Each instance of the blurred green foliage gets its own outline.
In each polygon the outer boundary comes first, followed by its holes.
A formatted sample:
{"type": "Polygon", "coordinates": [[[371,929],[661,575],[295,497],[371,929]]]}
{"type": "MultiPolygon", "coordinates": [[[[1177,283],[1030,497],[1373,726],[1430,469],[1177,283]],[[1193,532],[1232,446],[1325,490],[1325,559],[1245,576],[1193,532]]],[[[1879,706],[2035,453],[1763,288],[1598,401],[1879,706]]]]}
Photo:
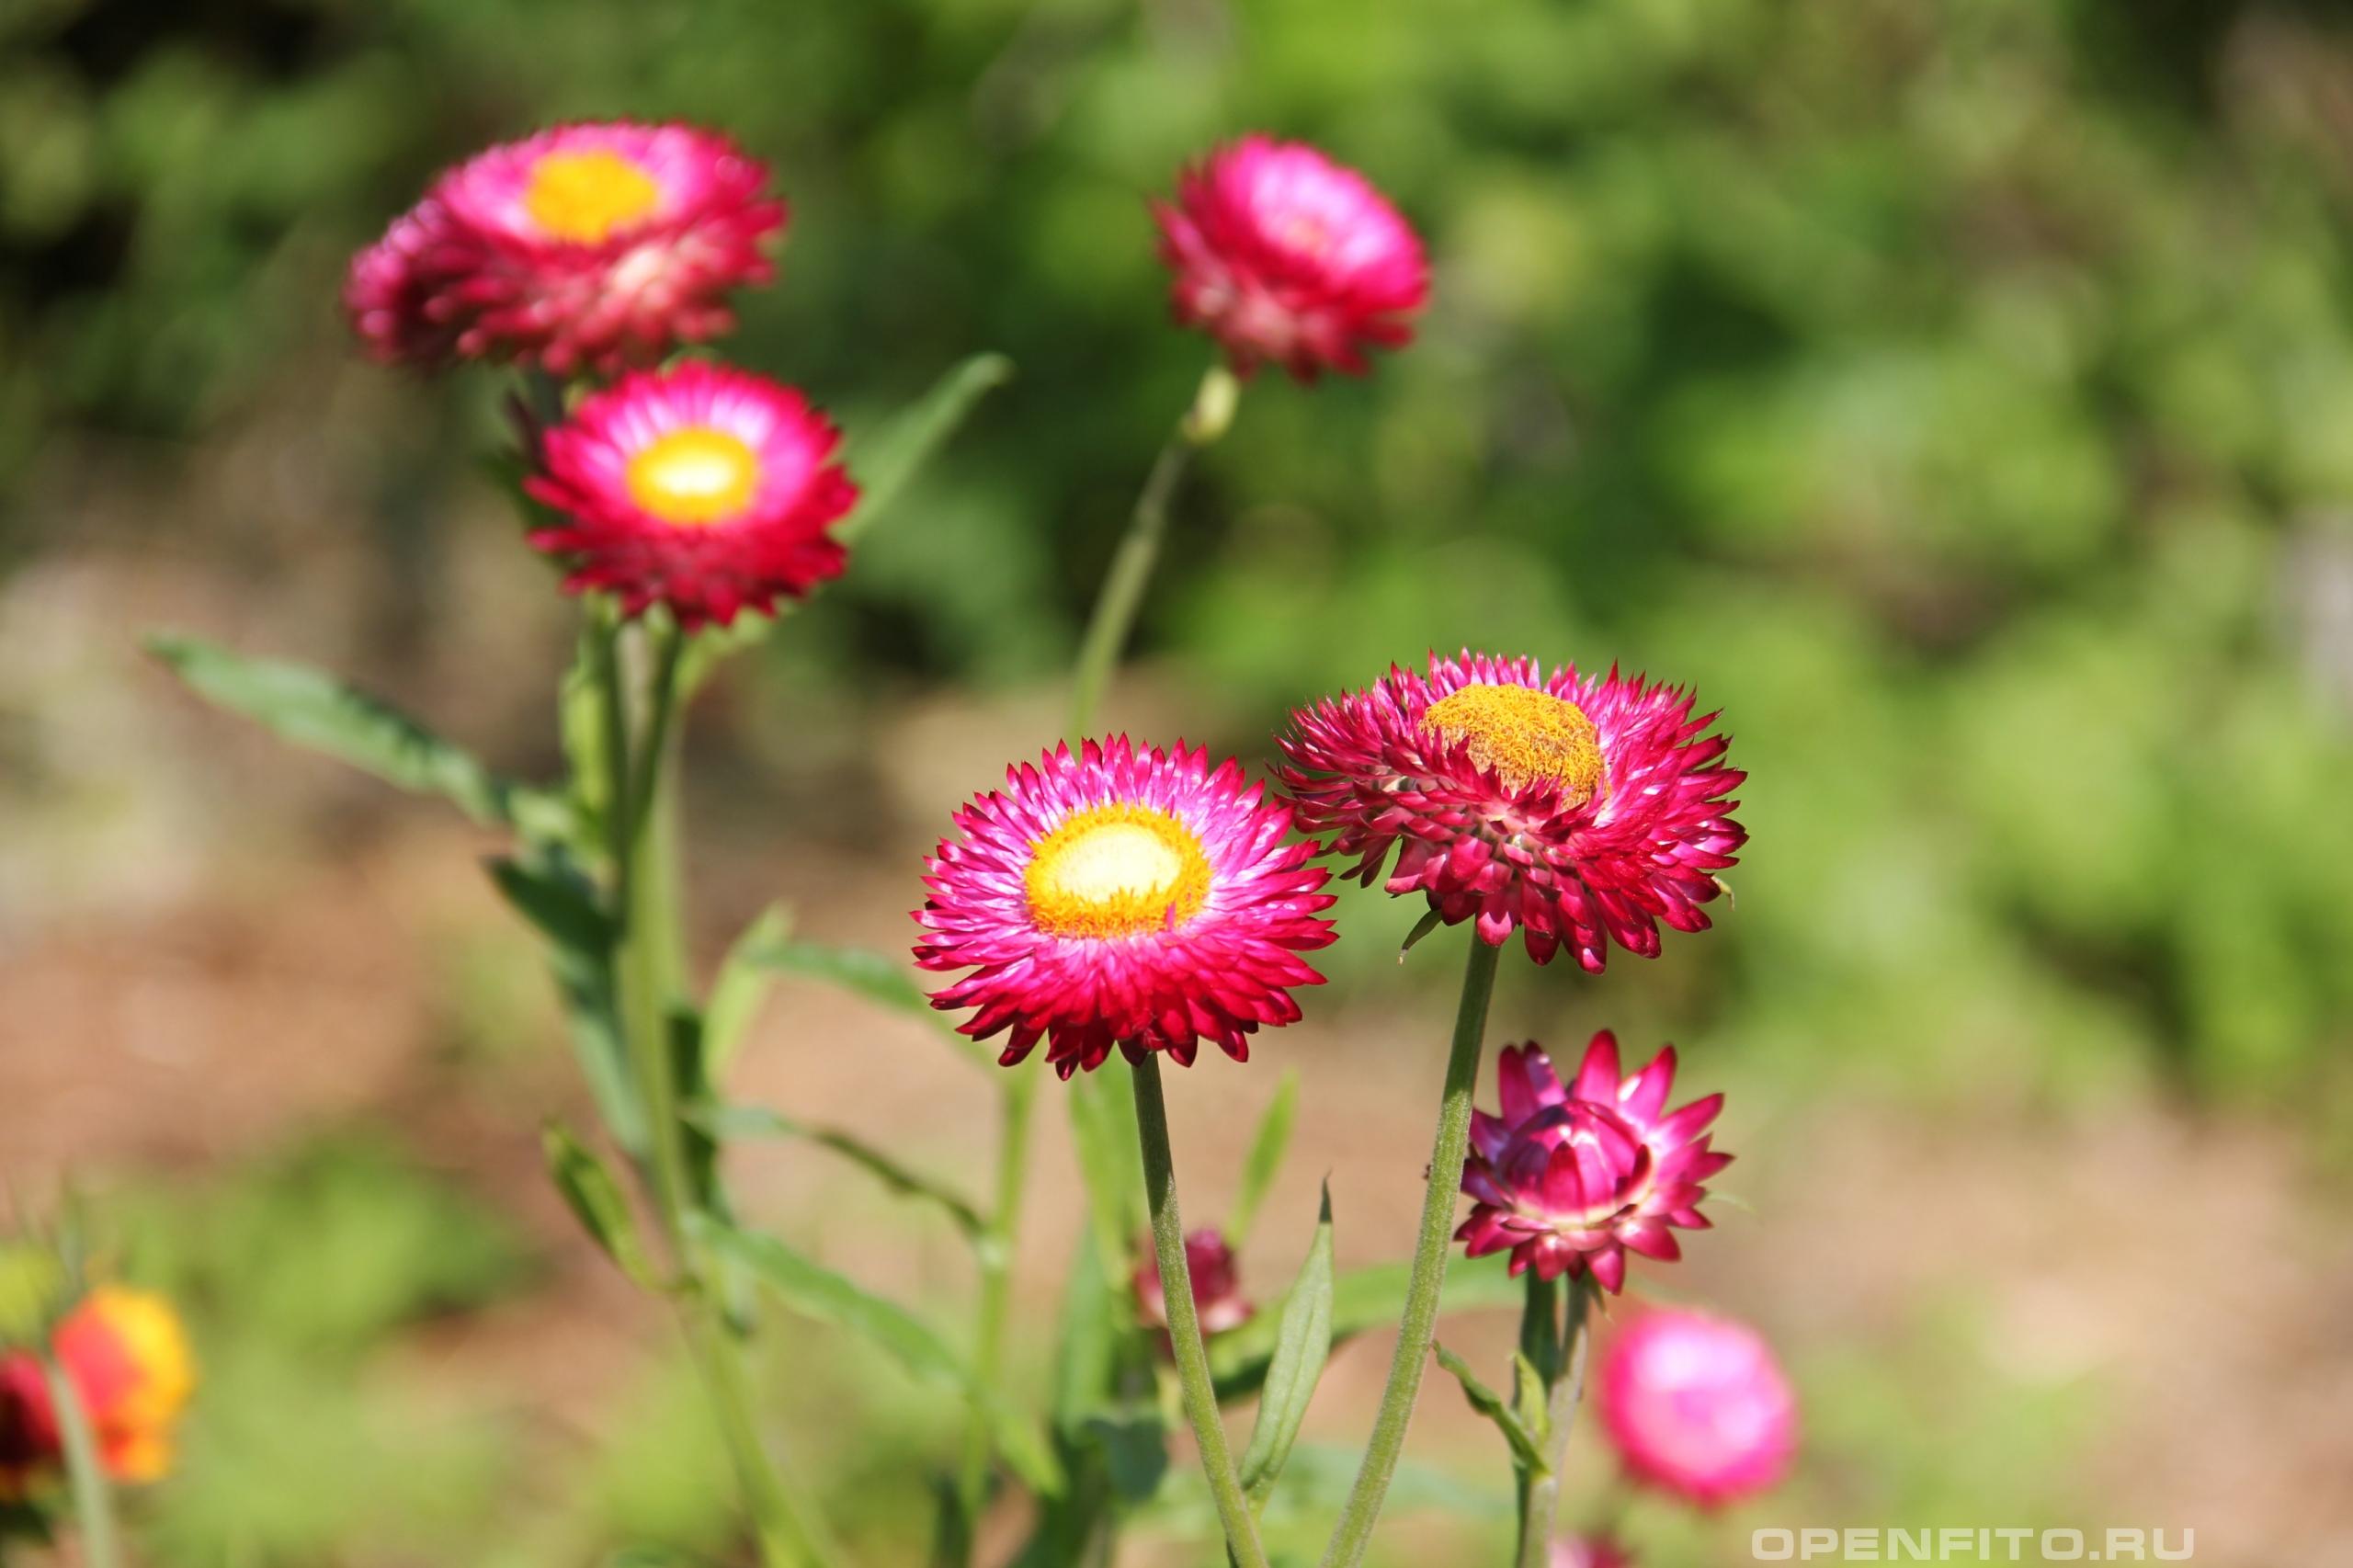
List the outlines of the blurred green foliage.
{"type": "MultiPolygon", "coordinates": [[[[1198,730],[1257,755],[1287,704],[1461,642],[1644,667],[1695,685],[1738,732],[1751,829],[1738,943],[1708,949],[1708,982],[1645,976],[1669,1022],[1722,1029],[1762,1049],[2038,1080],[2157,1058],[2209,1089],[2277,1094],[2353,1033],[2353,813],[2342,809],[2353,686],[2353,282],[2346,229],[2353,40],[2320,8],[2071,0],[1858,0],[1797,9],[1756,0],[1230,5],[1212,0],[870,0],[853,6],[457,0],[17,0],[0,38],[0,496],[28,487],[52,435],[89,429],[204,440],[335,343],[337,269],[446,161],[551,116],[687,115],[724,127],[775,164],[797,210],[781,287],[747,299],[734,353],[850,406],[896,400],[974,347],[1009,352],[1021,379],[778,654],[799,681],[903,676],[1011,686],[1055,677],[1137,477],[1205,354],[1165,324],[1143,200],[1210,140],[1252,125],[1314,137],[1373,173],[1428,233],[1440,282],[1423,340],[1361,385],[1253,387],[1238,430],[1188,495],[1142,642],[1193,694],[1198,730]]],[[[373,491],[399,508],[416,444],[387,438],[373,491]]],[[[472,483],[456,449],[427,489],[472,483]]],[[[38,549],[38,514],[19,516],[12,548],[38,549]]]]}

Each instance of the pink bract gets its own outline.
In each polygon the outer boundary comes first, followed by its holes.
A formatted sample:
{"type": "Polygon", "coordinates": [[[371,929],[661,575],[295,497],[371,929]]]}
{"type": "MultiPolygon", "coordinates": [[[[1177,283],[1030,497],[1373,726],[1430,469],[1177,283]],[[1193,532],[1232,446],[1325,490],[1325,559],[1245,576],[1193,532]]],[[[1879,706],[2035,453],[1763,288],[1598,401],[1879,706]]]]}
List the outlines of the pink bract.
{"type": "Polygon", "coordinates": [[[1223,346],[1236,372],[1247,375],[1264,362],[1274,362],[1305,383],[1327,369],[1361,375],[1369,348],[1407,344],[1428,293],[1428,270],[1420,240],[1370,181],[1311,146],[1253,134],[1220,149],[1181,175],[1175,203],[1154,203],[1163,258],[1173,271],[1172,301],[1178,321],[1206,332],[1223,346]]]}
{"type": "Polygon", "coordinates": [[[1550,1568],[1633,1568],[1636,1560],[1633,1554],[1613,1539],[1606,1536],[1581,1536],[1559,1540],[1552,1544],[1550,1554],[1550,1568]]]}
{"type": "Polygon", "coordinates": [[[1564,941],[1587,971],[1602,971],[1609,941],[1644,958],[1659,952],[1658,923],[1690,933],[1710,926],[1702,906],[1724,891],[1715,873],[1733,865],[1745,836],[1727,796],[1746,776],[1722,764],[1729,738],[1706,734],[1716,715],[1693,716],[1690,694],[1617,673],[1598,677],[1467,652],[1451,660],[1432,653],[1427,676],[1396,668],[1370,688],[1298,710],[1281,744],[1290,764],[1279,772],[1308,831],[1331,835],[1331,851],[1359,858],[1352,872],[1370,884],[1402,845],[1385,887],[1395,895],[1422,891],[1447,924],[1475,918],[1480,937],[1499,947],[1518,928],[1535,961],[1547,963],[1564,941]]]}
{"type": "Polygon", "coordinates": [[[1624,1328],[1601,1358],[1594,1390],[1599,1421],[1631,1475],[1704,1506],[1721,1506],[1763,1492],[1785,1477],[1794,1459],[1798,1432],[1795,1393],[1764,1338],[1743,1323],[1694,1311],[1660,1309],[1646,1312],[1624,1328]]]}
{"type": "Polygon", "coordinates": [[[657,601],[669,607],[684,629],[731,622],[742,609],[770,612],[779,598],[799,598],[844,570],[846,550],[827,530],[853,507],[858,490],[833,458],[839,434],[797,392],[740,370],[690,360],[663,372],[636,372],[582,400],[567,419],[541,434],[540,471],[525,482],[529,494],[566,517],[529,535],[534,546],[568,560],[567,592],[611,591],[632,617],[657,601]]]}
{"type": "Polygon", "coordinates": [[[1711,1223],[1699,1210],[1707,1180],[1731,1163],[1731,1156],[1711,1151],[1706,1129],[1722,1108],[1722,1096],[1714,1094],[1671,1112],[1665,1110],[1677,1064],[1671,1046],[1636,1074],[1622,1078],[1615,1035],[1603,1030],[1593,1037],[1575,1078],[1564,1085],[1543,1051],[1532,1044],[1505,1049],[1498,1063],[1500,1115],[1474,1110],[1461,1190],[1476,1201],[1456,1234],[1472,1257],[1509,1249],[1515,1276],[1531,1267],[1544,1279],[1586,1273],[1611,1293],[1623,1288],[1628,1251],[1665,1262],[1680,1258],[1680,1248],[1669,1227],[1707,1229],[1711,1223]]]}
{"type": "MultiPolygon", "coordinates": [[[[1255,1308],[1241,1291],[1237,1260],[1222,1233],[1206,1227],[1186,1236],[1187,1265],[1192,1286],[1199,1327],[1205,1336],[1236,1328],[1252,1318],[1255,1308]]],[[[1143,1263],[1135,1275],[1134,1285],[1140,1315],[1146,1325],[1165,1331],[1167,1324],[1163,1278],[1147,1238],[1143,1263]]]]}
{"type": "Polygon", "coordinates": [[[688,125],[621,122],[564,124],[485,151],[438,177],[422,200],[352,261],[343,298],[355,330],[377,358],[436,370],[458,359],[517,360],[562,376],[654,362],[678,345],[708,339],[733,325],[725,297],[735,288],[768,282],[776,269],[762,247],[786,225],[786,204],[766,193],[769,171],[723,136],[688,125]]]}
{"type": "Polygon", "coordinates": [[[1230,759],[1211,769],[1205,751],[1139,749],[1125,737],[1047,752],[1038,764],[1007,768],[1006,790],[981,794],[955,815],[956,835],[943,840],[926,865],[929,901],[914,915],[926,934],[914,950],[926,970],[971,971],[933,996],[936,1007],[976,1009],[959,1028],[977,1040],[1008,1032],[1000,1061],[1011,1066],[1046,1038],[1049,1062],[1063,1077],[1098,1066],[1115,1044],[1133,1062],[1158,1049],[1188,1066],[1205,1040],[1244,1062],[1252,1032],[1301,1017],[1290,989],[1323,980],[1300,956],[1333,941],[1325,871],[1311,864],[1314,845],[1285,842],[1292,819],[1230,759]]]}

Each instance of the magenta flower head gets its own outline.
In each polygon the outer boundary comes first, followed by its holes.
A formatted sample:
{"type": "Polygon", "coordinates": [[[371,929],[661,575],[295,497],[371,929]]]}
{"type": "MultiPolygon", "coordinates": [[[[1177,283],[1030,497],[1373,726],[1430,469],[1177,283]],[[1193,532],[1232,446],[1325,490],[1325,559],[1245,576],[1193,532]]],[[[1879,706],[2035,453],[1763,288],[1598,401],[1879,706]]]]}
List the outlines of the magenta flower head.
{"type": "Polygon", "coordinates": [[[612,122],[563,125],[486,151],[437,178],[423,200],[351,263],[343,298],[355,330],[377,358],[436,370],[459,358],[517,360],[562,375],[654,362],[679,344],[710,338],[732,325],[727,293],[774,276],[763,244],[786,224],[786,205],[766,193],[768,170],[718,134],[685,125],[612,122]]]}
{"type": "Polygon", "coordinates": [[[1550,1551],[1550,1568],[1633,1568],[1636,1560],[1633,1554],[1612,1538],[1606,1536],[1579,1536],[1554,1540],[1550,1551]]]}
{"type": "Polygon", "coordinates": [[[1475,1206],[1455,1234],[1473,1257],[1508,1249],[1515,1276],[1533,1267],[1543,1279],[1586,1273],[1612,1294],[1622,1289],[1628,1251],[1666,1262],[1681,1256],[1670,1227],[1710,1228],[1699,1207],[1705,1195],[1704,1182],[1731,1163],[1731,1156],[1712,1152],[1704,1131],[1720,1111],[1723,1096],[1714,1094],[1666,1114],[1677,1059],[1670,1045],[1639,1073],[1621,1080],[1618,1041],[1606,1030],[1594,1035],[1574,1081],[1563,1085],[1545,1053],[1532,1044],[1504,1049],[1499,1064],[1500,1116],[1474,1110],[1461,1186],[1475,1206]]]}
{"type": "Polygon", "coordinates": [[[858,492],[834,458],[838,433],[795,392],[738,369],[688,360],[661,372],[635,372],[582,400],[568,418],[540,436],[540,471],[525,481],[528,493],[565,517],[530,534],[534,546],[568,561],[567,592],[610,591],[631,617],[659,601],[690,631],[712,620],[726,626],[742,608],[768,613],[779,598],[800,598],[843,570],[847,552],[828,530],[852,508],[858,492]]]}
{"type": "MultiPolygon", "coordinates": [[[[1255,1307],[1241,1292],[1237,1259],[1220,1231],[1205,1228],[1189,1233],[1186,1238],[1187,1265],[1195,1297],[1199,1327],[1204,1335],[1213,1335],[1241,1326],[1254,1315],[1255,1307]]],[[[1140,1314],[1145,1324],[1165,1332],[1167,1326],[1163,1280],[1149,1242],[1142,1249],[1144,1260],[1132,1281],[1140,1314]]]]}
{"type": "Polygon", "coordinates": [[[1245,1062],[1252,1032],[1301,1017],[1290,990],[1323,980],[1300,956],[1333,941],[1325,871],[1310,864],[1315,845],[1285,842],[1292,819],[1288,806],[1266,801],[1233,759],[1211,769],[1205,750],[1138,750],[1124,737],[1047,753],[1038,765],[1007,768],[1007,789],[975,797],[926,865],[930,899],[914,916],[926,932],[914,951],[926,970],[971,971],[933,996],[936,1007],[976,1009],[960,1030],[978,1040],[1010,1032],[999,1061],[1012,1066],[1047,1038],[1049,1061],[1063,1078],[1100,1064],[1116,1043],[1132,1062],[1157,1049],[1190,1066],[1202,1040],[1245,1062]]]}
{"type": "Polygon", "coordinates": [[[1743,1323],[1694,1311],[1660,1309],[1646,1312],[1626,1327],[1601,1358],[1595,1390],[1598,1418],[1631,1474],[1702,1506],[1721,1506],[1765,1492],[1783,1479],[1793,1461],[1799,1434],[1794,1391],[1762,1336],[1743,1323]]]}
{"type": "Polygon", "coordinates": [[[1173,271],[1172,301],[1179,322],[1203,330],[1222,345],[1236,373],[1246,375],[1269,361],[1308,383],[1324,369],[1364,374],[1369,348],[1407,344],[1428,293],[1428,270],[1420,240],[1370,181],[1311,146],[1252,134],[1221,149],[1181,175],[1175,204],[1154,203],[1163,258],[1173,271]]]}
{"type": "Polygon", "coordinates": [[[1580,677],[1571,666],[1546,676],[1537,663],[1465,653],[1452,660],[1431,654],[1427,676],[1394,668],[1372,687],[1295,711],[1281,775],[1307,831],[1332,835],[1332,851],[1360,858],[1353,872],[1369,884],[1402,844],[1385,887],[1394,895],[1421,891],[1447,924],[1475,918],[1480,937],[1499,947],[1518,928],[1534,960],[1547,963],[1565,940],[1586,971],[1602,971],[1609,940],[1644,958],[1659,953],[1658,922],[1688,933],[1710,926],[1702,906],[1724,891],[1715,872],[1733,865],[1745,836],[1726,797],[1746,776],[1722,765],[1729,739],[1705,735],[1716,715],[1693,716],[1689,694],[1619,676],[1580,677]]]}

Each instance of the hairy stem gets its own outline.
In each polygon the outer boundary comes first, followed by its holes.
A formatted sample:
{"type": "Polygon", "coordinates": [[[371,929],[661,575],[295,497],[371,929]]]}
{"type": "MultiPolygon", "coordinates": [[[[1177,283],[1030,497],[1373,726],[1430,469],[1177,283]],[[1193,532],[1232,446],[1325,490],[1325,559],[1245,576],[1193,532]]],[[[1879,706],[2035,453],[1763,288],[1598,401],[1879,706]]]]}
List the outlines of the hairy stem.
{"type": "Polygon", "coordinates": [[[1355,1568],[1362,1560],[1398,1462],[1435,1333],[1467,1144],[1471,1106],[1500,949],[1481,939],[1474,925],[1449,1060],[1405,1308],[1389,1377],[1368,1449],[1322,1562],[1324,1568],[1355,1568]]]}
{"type": "Polygon", "coordinates": [[[1252,1515],[1224,1431],[1199,1327],[1178,1205],[1157,1053],[1147,1053],[1133,1068],[1134,1095],[1153,1229],[1169,1334],[1187,1415],[1193,1429],[1231,1557],[1238,1568],[1265,1568],[1267,1560],[1257,1540],[1252,1515]]]}
{"type": "MultiPolygon", "coordinates": [[[[1540,1281],[1531,1268],[1529,1275],[1529,1316],[1543,1312],[1544,1357],[1530,1356],[1543,1379],[1547,1389],[1545,1471],[1540,1475],[1523,1472],[1516,1568],[1548,1568],[1552,1532],[1559,1502],[1561,1471],[1570,1433],[1583,1392],[1593,1286],[1581,1275],[1569,1285],[1565,1335],[1554,1313],[1558,1290],[1553,1283],[1540,1281]]],[[[1523,1351],[1527,1351],[1528,1325],[1523,1321],[1523,1351]]]]}

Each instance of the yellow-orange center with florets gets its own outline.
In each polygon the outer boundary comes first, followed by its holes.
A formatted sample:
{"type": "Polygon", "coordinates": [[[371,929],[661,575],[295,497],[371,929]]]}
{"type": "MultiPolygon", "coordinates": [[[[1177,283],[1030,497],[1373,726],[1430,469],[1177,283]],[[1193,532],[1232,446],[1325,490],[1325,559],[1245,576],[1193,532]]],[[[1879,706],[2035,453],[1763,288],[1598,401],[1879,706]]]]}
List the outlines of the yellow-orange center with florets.
{"type": "Polygon", "coordinates": [[[1493,772],[1516,790],[1542,780],[1560,786],[1564,804],[1583,804],[1605,790],[1606,780],[1597,727],[1575,704],[1540,690],[1512,684],[1477,684],[1463,687],[1428,706],[1422,724],[1446,741],[1463,743],[1470,761],[1493,772]]]}
{"type": "Polygon", "coordinates": [[[642,168],[611,151],[551,152],[533,164],[523,197],[524,209],[538,226],[554,238],[587,244],[601,243],[616,229],[651,215],[661,201],[661,187],[642,168]]]}
{"type": "Polygon", "coordinates": [[[1033,924],[1042,932],[1064,937],[1119,937],[1176,928],[1191,916],[1206,900],[1211,879],[1211,866],[1199,838],[1171,812],[1153,807],[1114,801],[1077,812],[1035,844],[1025,876],[1027,901],[1033,924]]]}
{"type": "Polygon", "coordinates": [[[712,526],[740,515],[749,505],[760,481],[760,461],[748,444],[732,434],[710,426],[695,426],[676,430],[652,442],[629,460],[624,475],[631,497],[645,512],[673,526],[690,528],[712,526]]]}

